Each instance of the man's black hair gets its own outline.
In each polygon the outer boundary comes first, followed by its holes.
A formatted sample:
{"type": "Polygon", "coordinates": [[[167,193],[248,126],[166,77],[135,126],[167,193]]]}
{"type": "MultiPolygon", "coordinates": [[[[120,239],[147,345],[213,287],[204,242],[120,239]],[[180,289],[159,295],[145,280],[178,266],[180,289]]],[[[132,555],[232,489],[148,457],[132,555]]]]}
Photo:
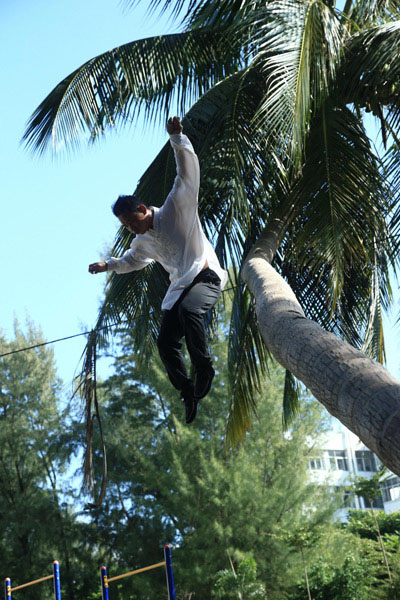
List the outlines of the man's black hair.
{"type": "Polygon", "coordinates": [[[135,211],[137,210],[139,206],[144,203],[134,195],[120,195],[112,207],[113,214],[117,217],[123,214],[135,211]]]}

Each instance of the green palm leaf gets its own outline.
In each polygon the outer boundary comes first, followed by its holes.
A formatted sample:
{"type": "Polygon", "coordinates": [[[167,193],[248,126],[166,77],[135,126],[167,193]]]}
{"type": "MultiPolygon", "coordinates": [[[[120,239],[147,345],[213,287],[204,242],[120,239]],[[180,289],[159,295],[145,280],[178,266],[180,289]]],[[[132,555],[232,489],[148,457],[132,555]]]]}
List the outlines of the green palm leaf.
{"type": "Polygon", "coordinates": [[[400,50],[400,20],[383,25],[370,27],[352,36],[346,44],[345,57],[337,77],[338,85],[338,93],[345,103],[353,102],[378,114],[378,105],[386,105],[390,107],[389,115],[392,120],[392,127],[397,131],[399,127],[400,86],[399,88],[400,68],[398,57],[400,50]]]}
{"type": "Polygon", "coordinates": [[[398,0],[357,0],[354,4],[348,16],[357,28],[363,29],[375,25],[379,25],[390,20],[398,19],[400,15],[400,5],[398,0]]]}
{"type": "Polygon", "coordinates": [[[300,387],[296,379],[290,371],[286,370],[285,375],[285,379],[283,400],[282,421],[284,430],[285,429],[286,431],[296,418],[299,412],[300,387]]]}
{"type": "MultiPolygon", "coordinates": [[[[342,54],[342,43],[346,33],[332,8],[320,0],[313,0],[309,2],[300,2],[296,0],[269,2],[264,9],[264,26],[258,28],[257,53],[254,62],[263,73],[267,88],[265,98],[256,117],[266,123],[274,144],[286,148],[289,154],[300,164],[305,140],[309,127],[312,111],[320,106],[328,92],[329,86],[334,79],[342,54]]],[[[254,18],[261,19],[262,15],[260,11],[254,18]]]]}
{"type": "Polygon", "coordinates": [[[373,247],[375,236],[385,239],[386,233],[385,217],[388,213],[390,204],[388,189],[382,181],[379,170],[380,162],[371,150],[369,141],[358,119],[347,107],[341,108],[326,104],[321,110],[313,125],[306,152],[307,162],[294,194],[303,199],[304,209],[301,216],[303,224],[293,249],[299,265],[309,266],[316,273],[328,265],[331,304],[333,312],[342,292],[346,270],[354,263],[366,265],[370,264],[369,248],[373,247]]]}
{"type": "Polygon", "coordinates": [[[354,346],[365,351],[368,355],[380,362],[384,361],[382,325],[382,311],[387,309],[391,300],[391,290],[387,260],[378,249],[376,255],[362,269],[348,266],[345,272],[343,287],[335,310],[332,312],[328,267],[323,267],[320,272],[315,273],[309,268],[298,265],[295,258],[289,258],[291,251],[291,240],[287,239],[282,246],[275,263],[276,268],[287,281],[294,291],[307,317],[317,322],[325,329],[334,333],[354,346]]]}
{"type": "MultiPolygon", "coordinates": [[[[189,0],[189,2],[182,0],[149,0],[149,12],[153,13],[157,11],[162,14],[169,10],[172,18],[176,19],[180,15],[184,15],[180,18],[186,27],[194,28],[206,26],[212,26],[216,28],[225,28],[234,22],[240,22],[260,5],[263,6],[265,2],[263,3],[258,0],[247,1],[239,0],[189,0]]],[[[124,4],[128,7],[134,7],[140,0],[125,0],[124,4]]]]}
{"type": "Polygon", "coordinates": [[[380,275],[378,265],[374,265],[370,294],[369,321],[367,325],[364,343],[362,349],[367,355],[382,363],[385,361],[385,349],[383,328],[381,292],[380,275]]]}
{"type": "Polygon", "coordinates": [[[255,415],[257,414],[255,397],[259,393],[261,381],[267,371],[267,361],[268,353],[261,336],[257,323],[254,300],[245,286],[239,283],[236,273],[235,278],[236,284],[233,296],[229,337],[228,364],[231,393],[231,402],[227,428],[227,442],[231,445],[237,444],[250,429],[255,415]]]}
{"type": "Polygon", "coordinates": [[[239,49],[234,50],[223,34],[204,29],[135,41],[121,46],[90,60],[59,83],[34,112],[28,124],[24,137],[27,144],[42,153],[50,144],[55,151],[67,145],[76,146],[83,135],[93,140],[107,128],[122,122],[136,119],[141,110],[149,120],[156,114],[161,119],[168,115],[173,100],[183,113],[184,107],[229,73],[236,71],[240,62],[239,49]]]}

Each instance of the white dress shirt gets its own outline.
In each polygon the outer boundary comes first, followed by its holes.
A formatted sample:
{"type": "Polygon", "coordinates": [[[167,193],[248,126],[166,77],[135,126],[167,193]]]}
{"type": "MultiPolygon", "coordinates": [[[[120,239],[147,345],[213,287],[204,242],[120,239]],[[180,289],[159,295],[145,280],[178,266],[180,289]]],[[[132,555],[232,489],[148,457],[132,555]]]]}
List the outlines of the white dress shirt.
{"type": "Polygon", "coordinates": [[[169,138],[174,151],[177,168],[177,174],[171,191],[161,208],[151,207],[154,212],[153,227],[143,234],[138,234],[133,240],[130,248],[119,258],[113,257],[107,260],[108,270],[115,271],[120,274],[142,269],[154,260],[160,263],[169,274],[171,283],[162,303],[162,309],[171,309],[183,291],[201,271],[207,260],[209,268],[213,270],[221,280],[221,289],[225,286],[227,279],[227,272],[221,268],[213,247],[207,239],[202,228],[198,214],[198,197],[200,173],[198,159],[188,138],[183,134],[172,134],[169,138]]]}

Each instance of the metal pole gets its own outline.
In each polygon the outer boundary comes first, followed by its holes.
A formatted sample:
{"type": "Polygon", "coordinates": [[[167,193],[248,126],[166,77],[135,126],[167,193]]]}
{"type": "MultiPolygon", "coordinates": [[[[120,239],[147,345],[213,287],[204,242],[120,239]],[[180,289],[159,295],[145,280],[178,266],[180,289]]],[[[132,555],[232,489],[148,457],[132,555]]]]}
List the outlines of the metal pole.
{"type": "Polygon", "coordinates": [[[53,561],[53,568],[54,586],[54,590],[55,600],[61,600],[60,576],[59,564],[58,561],[53,561]]]}
{"type": "Polygon", "coordinates": [[[11,580],[10,578],[6,578],[5,581],[5,600],[12,600],[11,589],[11,580]]]}
{"type": "Polygon", "coordinates": [[[101,578],[102,596],[102,600],[109,600],[108,583],[107,570],[106,566],[102,566],[101,569],[101,578]]]}
{"type": "Polygon", "coordinates": [[[164,554],[166,566],[166,574],[168,590],[168,600],[175,600],[175,592],[173,575],[172,564],[171,550],[169,545],[165,545],[164,550],[164,554]]]}

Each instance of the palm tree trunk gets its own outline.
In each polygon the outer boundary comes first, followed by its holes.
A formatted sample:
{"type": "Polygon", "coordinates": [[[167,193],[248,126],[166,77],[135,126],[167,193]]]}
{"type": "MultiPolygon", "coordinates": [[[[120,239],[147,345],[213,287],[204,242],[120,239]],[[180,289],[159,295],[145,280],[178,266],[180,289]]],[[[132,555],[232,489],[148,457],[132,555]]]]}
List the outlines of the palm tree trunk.
{"type": "Polygon", "coordinates": [[[306,317],[291,288],[271,265],[287,223],[287,218],[275,218],[265,230],[246,258],[242,268],[242,277],[255,298],[258,322],[264,342],[277,361],[296,376],[328,410],[361,439],[367,447],[377,454],[384,464],[396,474],[400,476],[400,383],[382,366],[306,317]]]}

